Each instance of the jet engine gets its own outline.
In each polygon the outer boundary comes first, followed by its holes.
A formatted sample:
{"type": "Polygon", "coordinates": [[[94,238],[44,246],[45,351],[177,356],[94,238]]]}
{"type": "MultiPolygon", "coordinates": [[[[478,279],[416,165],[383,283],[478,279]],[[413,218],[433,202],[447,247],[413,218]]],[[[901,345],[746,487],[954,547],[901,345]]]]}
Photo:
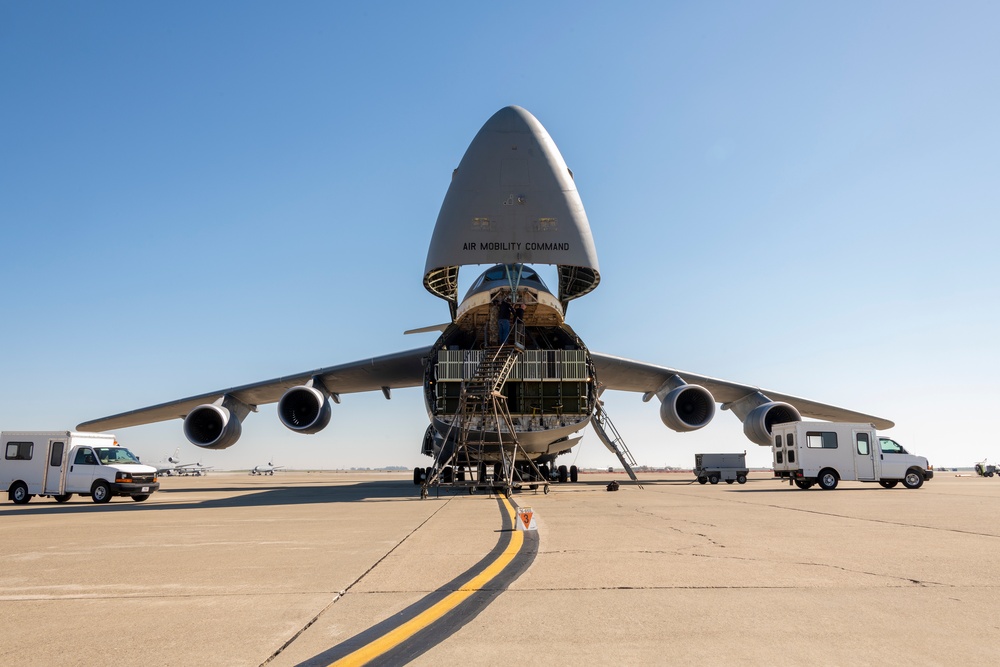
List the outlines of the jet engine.
{"type": "Polygon", "coordinates": [[[761,446],[771,446],[771,427],[775,424],[802,421],[801,415],[798,410],[790,404],[782,402],[768,402],[757,406],[750,411],[743,421],[745,434],[748,439],[761,446]]]}
{"type": "Polygon", "coordinates": [[[309,434],[317,433],[329,424],[332,412],[329,400],[329,394],[321,384],[317,383],[293,387],[286,391],[279,401],[277,410],[280,420],[287,428],[298,433],[309,434]]]}
{"type": "Polygon", "coordinates": [[[660,415],[661,419],[666,426],[677,432],[687,432],[699,429],[705,426],[714,418],[716,407],[714,396],[704,387],[684,383],[677,386],[665,394],[661,400],[660,415]]]}
{"type": "Polygon", "coordinates": [[[215,449],[225,449],[236,443],[242,433],[241,420],[228,408],[223,405],[211,404],[204,404],[195,408],[184,418],[183,429],[185,437],[193,444],[202,448],[215,449]]]}

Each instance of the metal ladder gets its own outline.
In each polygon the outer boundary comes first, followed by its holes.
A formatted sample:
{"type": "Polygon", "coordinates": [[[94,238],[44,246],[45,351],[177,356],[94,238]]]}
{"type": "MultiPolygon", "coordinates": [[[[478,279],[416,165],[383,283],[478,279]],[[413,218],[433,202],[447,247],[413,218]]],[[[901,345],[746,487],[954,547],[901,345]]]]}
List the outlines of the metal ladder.
{"type": "MultiPolygon", "coordinates": [[[[443,471],[454,463],[465,467],[472,476],[475,461],[475,485],[484,485],[486,481],[485,466],[482,462],[485,445],[486,424],[492,423],[496,425],[497,445],[500,449],[501,477],[493,479],[492,486],[504,488],[505,495],[510,496],[514,485],[515,467],[519,453],[530,465],[540,480],[541,474],[518,443],[516,430],[506,405],[506,398],[501,391],[524,348],[524,326],[515,326],[510,336],[513,342],[504,345],[487,347],[474,377],[463,385],[458,409],[444,440],[448,442],[454,429],[459,429],[455,447],[446,460],[436,459],[432,474],[425,480],[421,490],[421,497],[426,497],[430,486],[440,485],[443,471]],[[481,436],[478,442],[469,442],[470,432],[477,418],[481,436]],[[510,443],[509,449],[505,446],[501,424],[505,425],[510,443]]],[[[470,493],[475,490],[474,484],[470,489],[470,493]]]]}
{"type": "Polygon", "coordinates": [[[632,467],[637,465],[627,446],[608,416],[602,401],[598,401],[594,417],[591,421],[594,429],[605,446],[618,457],[628,475],[641,490],[642,486],[632,467]]]}

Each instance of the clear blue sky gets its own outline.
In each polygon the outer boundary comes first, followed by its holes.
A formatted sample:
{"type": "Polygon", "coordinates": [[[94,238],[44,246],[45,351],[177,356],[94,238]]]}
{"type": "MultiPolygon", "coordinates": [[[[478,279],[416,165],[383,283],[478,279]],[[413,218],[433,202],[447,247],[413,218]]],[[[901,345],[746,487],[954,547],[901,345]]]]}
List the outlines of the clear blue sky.
{"type": "MultiPolygon", "coordinates": [[[[941,467],[1000,459],[994,416],[1000,399],[998,219],[1000,215],[1000,6],[992,2],[727,2],[507,3],[18,2],[0,1],[0,429],[65,429],[85,420],[199,393],[432,343],[431,335],[402,336],[404,330],[445,321],[448,308],[420,285],[426,249],[452,171],[480,126],[503,105],[523,105],[546,126],[575,174],[597,244],[603,279],[596,292],[570,305],[569,322],[595,350],[770,388],[884,416],[898,423],[888,434],[941,467]]],[[[119,439],[150,462],[181,448],[183,457],[226,468],[274,462],[296,467],[427,465],[418,449],[427,418],[418,389],[393,395],[346,395],[325,432],[303,437],[282,428],[271,405],[246,419],[243,439],[229,450],[203,452],[183,440],[180,421],[119,431],[119,439]]],[[[740,422],[726,412],[697,434],[674,434],[636,394],[607,393],[607,409],[641,464],[692,465],[695,451],[747,451],[751,465],[768,465],[770,452],[743,439],[740,422]]],[[[567,463],[602,466],[618,463],[589,432],[567,463]]]]}

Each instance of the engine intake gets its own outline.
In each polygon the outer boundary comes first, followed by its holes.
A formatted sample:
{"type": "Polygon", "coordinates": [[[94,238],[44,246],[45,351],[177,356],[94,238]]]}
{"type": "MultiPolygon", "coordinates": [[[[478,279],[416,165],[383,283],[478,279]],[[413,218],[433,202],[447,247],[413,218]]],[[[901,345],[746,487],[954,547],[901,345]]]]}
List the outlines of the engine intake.
{"type": "Polygon", "coordinates": [[[278,414],[281,421],[286,427],[297,433],[312,434],[319,432],[329,424],[332,412],[329,400],[329,393],[322,389],[315,386],[304,385],[293,387],[286,391],[278,403],[278,414]]]}
{"type": "Polygon", "coordinates": [[[199,447],[211,449],[225,449],[236,443],[242,432],[241,421],[226,407],[214,404],[204,404],[193,409],[185,418],[183,424],[184,435],[191,443],[199,447]]]}
{"type": "Polygon", "coordinates": [[[660,418],[666,426],[677,432],[687,432],[699,429],[707,425],[714,418],[716,410],[716,404],[714,396],[705,388],[698,385],[682,384],[663,395],[660,411],[660,418]]]}
{"type": "Polygon", "coordinates": [[[790,404],[782,402],[767,402],[754,408],[749,412],[744,420],[744,432],[747,438],[756,444],[767,447],[771,446],[771,427],[776,424],[801,421],[801,416],[798,410],[790,404]]]}

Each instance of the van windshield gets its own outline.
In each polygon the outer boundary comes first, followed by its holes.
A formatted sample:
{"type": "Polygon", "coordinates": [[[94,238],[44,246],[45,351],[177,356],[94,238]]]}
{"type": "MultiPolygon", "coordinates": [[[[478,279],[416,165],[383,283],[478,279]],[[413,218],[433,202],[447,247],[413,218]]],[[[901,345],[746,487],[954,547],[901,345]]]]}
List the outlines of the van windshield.
{"type": "Polygon", "coordinates": [[[113,464],[140,464],[139,459],[126,448],[122,447],[96,447],[94,448],[101,463],[106,465],[113,464]]]}
{"type": "Polygon", "coordinates": [[[879,440],[880,444],[880,448],[883,453],[890,453],[907,454],[908,452],[900,445],[893,440],[885,437],[880,437],[879,440]]]}

